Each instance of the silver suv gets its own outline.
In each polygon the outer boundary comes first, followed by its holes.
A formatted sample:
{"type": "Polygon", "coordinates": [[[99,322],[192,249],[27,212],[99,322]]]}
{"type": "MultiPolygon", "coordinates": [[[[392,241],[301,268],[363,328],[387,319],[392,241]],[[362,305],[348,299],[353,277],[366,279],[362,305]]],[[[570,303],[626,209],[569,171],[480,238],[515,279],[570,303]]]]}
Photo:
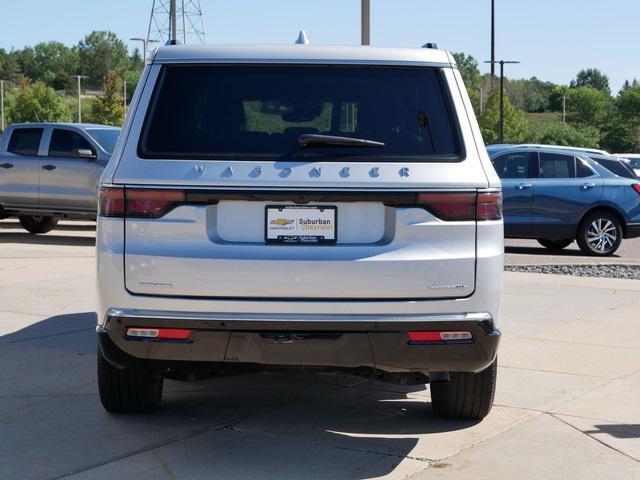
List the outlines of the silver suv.
{"type": "Polygon", "coordinates": [[[98,376],[101,401],[108,412],[148,412],[159,406],[164,378],[187,379],[212,374],[271,368],[312,367],[358,373],[383,381],[430,385],[434,413],[451,418],[483,418],[491,409],[496,377],[496,354],[500,336],[496,323],[502,286],[503,232],[500,182],[488,158],[467,94],[451,54],[438,49],[296,46],[169,46],[158,49],[144,73],[116,150],[102,178],[98,227],[98,376]]]}

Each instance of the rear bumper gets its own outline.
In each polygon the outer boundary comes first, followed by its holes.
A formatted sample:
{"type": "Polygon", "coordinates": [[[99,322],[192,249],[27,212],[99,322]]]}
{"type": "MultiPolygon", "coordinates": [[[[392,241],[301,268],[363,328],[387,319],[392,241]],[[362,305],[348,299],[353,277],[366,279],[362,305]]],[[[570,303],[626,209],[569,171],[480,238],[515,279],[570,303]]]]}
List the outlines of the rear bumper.
{"type": "Polygon", "coordinates": [[[625,234],[625,238],[627,239],[640,237],[640,223],[629,223],[626,225],[625,234]]]}
{"type": "Polygon", "coordinates": [[[392,316],[388,315],[292,315],[182,314],[132,310],[112,310],[108,312],[104,323],[97,328],[101,352],[107,360],[120,368],[136,366],[160,372],[167,369],[190,370],[205,368],[216,370],[234,369],[241,365],[327,367],[354,369],[369,368],[388,373],[415,372],[424,373],[462,371],[480,371],[492,363],[496,356],[500,335],[488,313],[392,316]],[[192,330],[189,342],[143,341],[126,336],[127,327],[179,328],[192,330]],[[462,343],[410,344],[408,331],[470,331],[474,340],[462,343]]]}

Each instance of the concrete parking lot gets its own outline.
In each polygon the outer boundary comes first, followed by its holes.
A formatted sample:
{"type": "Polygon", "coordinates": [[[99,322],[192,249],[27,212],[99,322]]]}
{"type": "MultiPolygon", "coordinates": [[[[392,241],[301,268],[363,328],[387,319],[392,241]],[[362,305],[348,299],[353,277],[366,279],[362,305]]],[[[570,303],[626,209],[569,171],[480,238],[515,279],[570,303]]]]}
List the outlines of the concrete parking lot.
{"type": "MultiPolygon", "coordinates": [[[[94,295],[94,225],[64,222],[50,234],[34,237],[21,230],[14,220],[0,221],[0,382],[0,479],[95,479],[326,478],[571,479],[640,479],[640,281],[506,273],[501,325],[504,334],[500,356],[499,383],[494,410],[483,422],[445,421],[432,418],[428,389],[398,387],[335,375],[249,375],[192,383],[166,382],[163,409],[155,415],[115,416],[107,414],[99,403],[95,378],[94,295]]],[[[507,251],[509,261],[519,255],[536,257],[535,252],[507,251]]],[[[640,258],[638,249],[628,254],[640,258]]]]}

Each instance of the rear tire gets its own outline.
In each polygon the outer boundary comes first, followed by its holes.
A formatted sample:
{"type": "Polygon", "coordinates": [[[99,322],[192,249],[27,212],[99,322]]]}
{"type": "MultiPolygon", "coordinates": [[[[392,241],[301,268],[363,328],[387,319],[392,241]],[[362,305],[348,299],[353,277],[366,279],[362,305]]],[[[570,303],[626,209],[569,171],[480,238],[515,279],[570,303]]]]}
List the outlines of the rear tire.
{"type": "Polygon", "coordinates": [[[149,372],[136,368],[118,369],[106,360],[98,348],[97,363],[98,384],[100,399],[104,408],[111,413],[127,414],[136,413],[149,413],[154,411],[160,406],[163,386],[163,377],[156,376],[149,372]]]}
{"type": "Polygon", "coordinates": [[[33,234],[39,234],[46,233],[54,229],[60,219],[57,217],[34,216],[26,215],[20,215],[19,218],[20,224],[29,232],[33,234]]]}
{"type": "Polygon", "coordinates": [[[571,239],[560,240],[542,239],[537,239],[538,243],[544,247],[548,249],[555,250],[560,250],[565,248],[570,245],[574,241],[571,239]]]}
{"type": "Polygon", "coordinates": [[[596,211],[586,216],[581,223],[578,229],[577,241],[580,248],[585,254],[592,256],[610,256],[618,249],[622,241],[623,232],[621,224],[618,218],[612,214],[604,211],[596,211]]]}
{"type": "Polygon", "coordinates": [[[479,373],[463,372],[452,372],[448,382],[438,383],[431,385],[431,395],[433,411],[437,416],[450,419],[482,419],[488,415],[492,407],[495,393],[497,373],[497,359],[488,367],[479,373]]]}

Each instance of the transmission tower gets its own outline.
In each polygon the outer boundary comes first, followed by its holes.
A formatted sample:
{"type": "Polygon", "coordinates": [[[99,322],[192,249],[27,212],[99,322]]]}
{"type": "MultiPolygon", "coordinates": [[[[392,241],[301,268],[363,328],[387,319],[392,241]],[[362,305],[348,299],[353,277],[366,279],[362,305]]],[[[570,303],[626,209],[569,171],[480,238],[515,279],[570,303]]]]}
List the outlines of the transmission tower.
{"type": "Polygon", "coordinates": [[[177,41],[182,44],[195,43],[206,43],[206,33],[202,11],[199,0],[153,0],[150,20],[148,29],[147,40],[154,39],[160,39],[163,44],[171,39],[171,4],[175,1],[176,17],[175,33],[177,41]]]}

